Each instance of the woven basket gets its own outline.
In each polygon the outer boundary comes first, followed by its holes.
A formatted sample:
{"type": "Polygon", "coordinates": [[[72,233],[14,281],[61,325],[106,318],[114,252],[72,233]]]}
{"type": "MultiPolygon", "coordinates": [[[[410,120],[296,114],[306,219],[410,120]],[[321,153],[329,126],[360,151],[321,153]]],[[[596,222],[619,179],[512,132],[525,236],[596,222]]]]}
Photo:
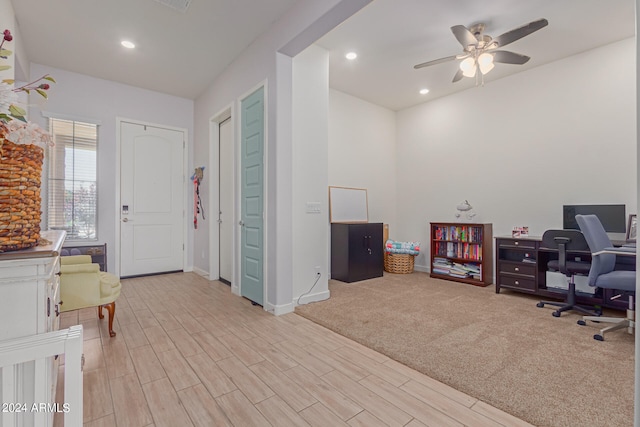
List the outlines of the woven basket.
{"type": "Polygon", "coordinates": [[[415,256],[408,254],[394,254],[385,252],[384,261],[384,270],[391,273],[401,274],[405,274],[412,273],[414,269],[415,256]]]}
{"type": "Polygon", "coordinates": [[[0,252],[13,251],[37,246],[40,237],[41,205],[40,187],[42,167],[44,152],[43,148],[33,145],[15,144],[5,139],[0,136],[0,252]]]}

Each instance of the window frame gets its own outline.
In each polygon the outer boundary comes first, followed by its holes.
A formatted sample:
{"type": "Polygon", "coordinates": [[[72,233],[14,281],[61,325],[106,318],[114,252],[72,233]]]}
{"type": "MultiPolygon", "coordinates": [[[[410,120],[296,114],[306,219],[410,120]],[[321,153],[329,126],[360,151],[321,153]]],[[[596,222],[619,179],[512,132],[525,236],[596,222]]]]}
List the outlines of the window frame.
{"type": "MultiPolygon", "coordinates": [[[[73,242],[78,244],[98,242],[100,233],[99,220],[99,186],[99,141],[100,123],[92,120],[87,120],[79,118],[65,117],[47,114],[42,114],[48,119],[48,128],[55,142],[54,127],[54,120],[61,123],[68,122],[73,127],[71,135],[71,146],[67,143],[63,144],[63,150],[69,148],[74,150],[74,158],[76,149],[80,150],[84,147],[95,152],[95,163],[94,167],[95,179],[92,184],[95,185],[94,202],[94,214],[93,227],[94,231],[92,237],[79,237],[77,233],[69,232],[77,229],[75,218],[72,218],[71,230],[66,227],[52,224],[52,196],[54,192],[52,190],[52,183],[59,178],[52,176],[55,171],[56,146],[50,147],[47,151],[46,201],[47,205],[46,224],[47,229],[65,230],[67,233],[66,241],[73,242]],[[95,138],[92,142],[86,138],[78,137],[76,142],[75,128],[76,124],[93,127],[95,130],[95,138]]],[[[72,194],[76,194],[75,184],[80,181],[74,178],[70,179],[64,179],[64,182],[71,182],[72,188],[72,194]]],[[[62,196],[63,199],[62,204],[64,210],[64,200],[66,193],[63,189],[62,196]]],[[[75,163],[73,167],[74,173],[77,169],[75,163]]],[[[62,218],[64,224],[64,212],[62,218]]]]}

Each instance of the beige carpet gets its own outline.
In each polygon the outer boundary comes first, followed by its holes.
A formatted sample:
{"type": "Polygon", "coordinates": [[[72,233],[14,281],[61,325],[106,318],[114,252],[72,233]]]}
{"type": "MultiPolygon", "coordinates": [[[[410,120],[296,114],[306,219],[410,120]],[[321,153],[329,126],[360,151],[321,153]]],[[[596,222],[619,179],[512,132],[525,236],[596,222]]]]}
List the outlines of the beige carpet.
{"type": "MultiPolygon", "coordinates": [[[[620,427],[633,426],[634,351],[634,336],[619,331],[607,335],[605,343],[596,341],[591,337],[599,328],[594,325],[580,326],[575,323],[581,317],[572,311],[559,318],[552,317],[550,308],[536,308],[537,297],[506,291],[496,295],[494,285],[484,288],[431,278],[425,273],[414,272],[408,275],[397,275],[386,273],[384,277],[350,284],[330,280],[331,299],[295,308],[297,313],[338,333],[363,344],[457,389],[538,426],[620,427]]],[[[624,313],[611,312],[615,317],[624,313]]]]}

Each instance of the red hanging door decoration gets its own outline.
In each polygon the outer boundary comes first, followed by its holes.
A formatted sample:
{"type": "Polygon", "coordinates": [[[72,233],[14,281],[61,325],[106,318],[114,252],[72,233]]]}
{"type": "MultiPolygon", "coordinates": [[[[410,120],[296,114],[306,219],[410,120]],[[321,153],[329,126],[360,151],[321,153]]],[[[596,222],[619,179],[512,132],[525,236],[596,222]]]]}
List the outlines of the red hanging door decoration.
{"type": "Polygon", "coordinates": [[[195,169],[194,175],[191,178],[194,184],[194,217],[193,221],[195,230],[198,228],[198,214],[202,214],[202,219],[205,220],[204,210],[200,196],[199,187],[204,175],[203,173],[204,169],[204,166],[195,169]]]}

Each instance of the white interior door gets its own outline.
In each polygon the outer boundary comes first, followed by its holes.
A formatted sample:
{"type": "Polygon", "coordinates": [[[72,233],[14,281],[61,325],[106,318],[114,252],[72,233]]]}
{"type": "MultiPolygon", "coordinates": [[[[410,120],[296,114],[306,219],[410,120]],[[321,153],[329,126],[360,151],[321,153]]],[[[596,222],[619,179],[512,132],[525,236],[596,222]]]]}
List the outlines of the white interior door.
{"type": "Polygon", "coordinates": [[[233,135],[231,121],[232,120],[228,119],[219,125],[219,171],[220,175],[219,180],[219,204],[220,208],[219,217],[219,259],[220,279],[231,284],[233,265],[233,233],[234,229],[233,214],[233,196],[234,152],[233,135]]]}
{"type": "Polygon", "coordinates": [[[183,132],[138,124],[121,122],[121,140],[120,237],[121,250],[120,255],[120,273],[122,277],[183,270],[184,233],[183,229],[184,213],[184,169],[183,162],[185,137],[183,132]]]}

